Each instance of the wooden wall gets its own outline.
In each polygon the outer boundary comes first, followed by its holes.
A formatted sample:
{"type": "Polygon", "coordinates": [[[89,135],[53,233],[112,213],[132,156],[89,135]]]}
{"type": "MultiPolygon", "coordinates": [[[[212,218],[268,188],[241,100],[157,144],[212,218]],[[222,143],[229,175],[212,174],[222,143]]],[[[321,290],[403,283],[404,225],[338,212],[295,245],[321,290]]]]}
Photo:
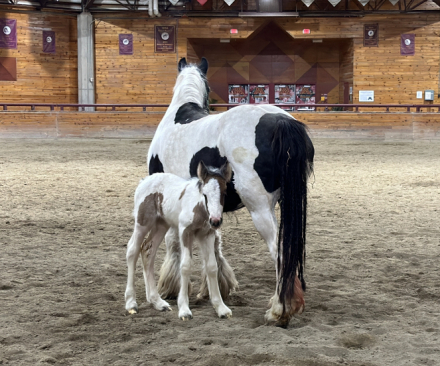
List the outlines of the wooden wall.
{"type": "MultiPolygon", "coordinates": [[[[353,102],[357,104],[359,90],[375,90],[375,103],[395,103],[406,104],[423,103],[422,99],[416,99],[416,92],[431,89],[435,91],[435,103],[439,103],[440,41],[440,13],[424,13],[409,15],[369,15],[362,18],[303,18],[295,19],[283,18],[275,20],[276,24],[293,37],[293,41],[310,42],[314,39],[324,40],[310,48],[311,52],[317,52],[324,55],[340,40],[339,44],[345,45],[338,54],[339,69],[333,74],[339,78],[339,87],[331,98],[335,97],[342,101],[341,83],[353,84],[353,102]],[[363,24],[379,24],[379,45],[373,48],[363,46],[363,24]],[[415,56],[400,56],[400,36],[404,33],[415,33],[415,56]],[[310,35],[302,34],[304,28],[312,29],[310,35]]],[[[218,43],[220,38],[246,39],[268,22],[264,19],[250,18],[169,18],[151,19],[143,17],[127,19],[109,19],[107,14],[95,16],[96,103],[168,103],[171,99],[172,91],[177,73],[177,62],[183,56],[195,61],[200,57],[200,51],[191,46],[191,39],[202,39],[218,43]],[[154,24],[177,26],[177,42],[176,53],[154,53],[154,24]],[[119,55],[118,35],[122,33],[133,33],[134,55],[119,55]],[[238,34],[230,34],[230,28],[238,28],[238,34]]],[[[77,103],[77,66],[76,17],[31,13],[0,13],[0,17],[17,19],[18,37],[18,46],[16,50],[0,49],[0,57],[17,57],[17,81],[0,81],[0,101],[5,102],[32,102],[77,103]],[[55,55],[42,53],[42,30],[55,30],[57,50],[55,55]]],[[[109,123],[108,130],[116,135],[124,130],[116,128],[117,119],[108,119],[99,113],[91,119],[84,114],[78,114],[74,117],[86,119],[77,121],[63,117],[67,123],[88,123],[82,131],[89,129],[109,123]]],[[[306,122],[312,124],[320,119],[334,121],[334,117],[312,113],[306,115],[306,122]]],[[[17,117],[0,111],[0,123],[3,127],[17,125],[15,120],[8,125],[8,119],[17,117]]],[[[138,115],[130,122],[143,127],[143,116],[138,115]]],[[[363,118],[348,117],[362,129],[363,118]]],[[[435,124],[438,114],[432,114],[428,124],[435,124]]],[[[159,119],[156,114],[154,119],[149,118],[149,125],[158,123],[159,119]]],[[[119,114],[121,126],[126,123],[122,119],[132,115],[119,114]]],[[[34,116],[25,115],[29,122],[36,121],[34,116]]],[[[378,123],[385,123],[387,118],[385,113],[378,123]]],[[[408,115],[399,115],[406,120],[408,115]]],[[[39,121],[41,127],[45,122],[39,121]]],[[[135,126],[128,129],[136,130],[135,126]]]]}
{"type": "MultiPolygon", "coordinates": [[[[295,39],[302,40],[322,39],[323,43],[315,45],[324,51],[335,44],[335,39],[346,39],[352,46],[340,52],[340,83],[347,82],[353,86],[353,102],[358,103],[359,90],[374,90],[376,103],[423,103],[423,100],[416,99],[416,92],[431,89],[435,90],[435,103],[439,102],[437,95],[439,91],[440,51],[440,14],[420,14],[418,15],[396,15],[366,16],[362,18],[344,19],[322,18],[279,19],[275,22],[295,39]],[[363,24],[379,24],[379,46],[372,48],[363,46],[363,24]],[[415,56],[400,56],[400,37],[401,33],[414,33],[416,37],[415,56]],[[304,35],[301,31],[305,28],[311,29],[311,35],[304,35]]],[[[116,20],[110,21],[104,18],[97,23],[96,32],[96,40],[97,102],[166,103],[171,99],[172,88],[177,74],[176,63],[182,57],[186,57],[195,62],[200,55],[189,40],[194,39],[210,39],[217,44],[220,38],[245,39],[266,22],[264,19],[214,18],[146,19],[116,20]],[[177,50],[176,54],[154,54],[153,24],[166,25],[175,25],[178,29],[177,50]],[[134,33],[134,56],[118,56],[118,33],[134,33]],[[230,34],[230,28],[238,28],[238,34],[230,34]]],[[[338,91],[339,101],[343,102],[341,84],[338,91]]]]}
{"type": "Polygon", "coordinates": [[[0,97],[2,102],[19,103],[33,102],[38,103],[77,103],[78,97],[77,64],[77,44],[76,17],[32,13],[10,13],[0,12],[0,18],[17,19],[17,49],[0,49],[0,57],[13,57],[17,59],[17,81],[0,81],[0,97]],[[55,31],[56,45],[56,54],[43,53],[43,30],[55,31]]]}
{"type": "MultiPolygon", "coordinates": [[[[0,112],[0,137],[5,138],[30,138],[84,137],[95,138],[123,137],[130,138],[151,138],[164,113],[158,112],[64,112],[56,111],[8,112],[0,112]]],[[[384,112],[368,113],[332,112],[328,113],[318,112],[296,112],[291,114],[297,119],[307,124],[313,137],[356,138],[419,140],[440,141],[440,121],[437,113],[407,113],[401,112],[392,114],[384,112]]]]}
{"type": "Polygon", "coordinates": [[[98,19],[95,24],[96,96],[96,103],[149,103],[158,104],[170,102],[173,88],[177,73],[178,53],[154,53],[154,25],[178,25],[175,19],[154,20],[150,19],[102,20],[98,19]],[[119,34],[133,34],[133,55],[119,55],[119,34]]]}

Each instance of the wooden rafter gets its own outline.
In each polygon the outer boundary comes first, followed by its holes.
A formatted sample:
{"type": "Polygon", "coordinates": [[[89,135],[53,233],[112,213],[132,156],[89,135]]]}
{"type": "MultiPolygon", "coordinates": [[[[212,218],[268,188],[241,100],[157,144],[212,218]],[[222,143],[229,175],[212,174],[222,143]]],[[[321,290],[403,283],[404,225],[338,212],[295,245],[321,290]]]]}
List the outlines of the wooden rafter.
{"type": "Polygon", "coordinates": [[[376,4],[375,5],[374,10],[378,10],[384,5],[387,0],[381,0],[376,4]]]}
{"type": "Polygon", "coordinates": [[[118,0],[115,0],[117,3],[126,8],[130,10],[135,10],[131,4],[130,4],[128,0],[126,0],[126,3],[125,4],[118,0]]]}
{"type": "MultiPolygon", "coordinates": [[[[48,2],[48,0],[39,0],[40,8],[41,9],[45,8],[48,2]]],[[[13,3],[15,3],[15,0],[13,0],[13,3]]]]}
{"type": "Polygon", "coordinates": [[[86,10],[88,9],[94,4],[94,0],[84,0],[85,4],[84,5],[84,9],[86,10]]]}
{"type": "Polygon", "coordinates": [[[409,10],[413,10],[417,8],[419,6],[428,1],[429,0],[423,0],[419,1],[416,5],[412,6],[409,10]]]}
{"type": "Polygon", "coordinates": [[[364,10],[364,8],[360,2],[358,1],[360,0],[355,0],[351,2],[354,3],[355,7],[356,5],[358,9],[362,11],[364,10]]]}

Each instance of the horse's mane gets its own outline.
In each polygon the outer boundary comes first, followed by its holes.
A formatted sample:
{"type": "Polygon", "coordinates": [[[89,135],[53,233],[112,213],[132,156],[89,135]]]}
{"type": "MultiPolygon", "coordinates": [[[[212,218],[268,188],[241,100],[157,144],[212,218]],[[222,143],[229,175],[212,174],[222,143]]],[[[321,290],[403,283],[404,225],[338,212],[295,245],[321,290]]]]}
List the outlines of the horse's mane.
{"type": "Polygon", "coordinates": [[[206,78],[195,64],[191,64],[182,69],[177,78],[173,91],[173,96],[171,104],[181,105],[185,103],[192,102],[207,110],[208,110],[209,87],[206,78]]]}

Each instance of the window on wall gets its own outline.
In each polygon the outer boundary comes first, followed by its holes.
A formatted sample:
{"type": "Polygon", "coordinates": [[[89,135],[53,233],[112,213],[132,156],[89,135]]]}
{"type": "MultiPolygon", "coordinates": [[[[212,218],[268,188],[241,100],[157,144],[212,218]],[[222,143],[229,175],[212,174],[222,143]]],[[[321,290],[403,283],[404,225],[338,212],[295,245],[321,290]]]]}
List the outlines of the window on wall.
{"type": "Polygon", "coordinates": [[[274,104],[282,104],[281,108],[288,110],[315,110],[315,107],[309,107],[310,104],[315,104],[316,100],[315,96],[316,92],[316,85],[312,84],[230,84],[228,87],[229,99],[229,104],[269,104],[272,99],[274,104]]]}

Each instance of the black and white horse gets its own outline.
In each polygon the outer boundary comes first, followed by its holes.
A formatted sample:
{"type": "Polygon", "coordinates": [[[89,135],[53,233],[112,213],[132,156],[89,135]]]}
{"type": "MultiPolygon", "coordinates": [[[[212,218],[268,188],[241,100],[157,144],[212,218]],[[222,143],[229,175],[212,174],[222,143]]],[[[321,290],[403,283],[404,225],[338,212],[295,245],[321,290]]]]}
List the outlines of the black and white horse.
{"type": "MultiPolygon", "coordinates": [[[[256,228],[265,241],[276,264],[276,290],[271,302],[271,307],[266,313],[266,321],[274,321],[281,326],[287,326],[294,313],[303,311],[304,305],[303,291],[305,287],[304,275],[306,232],[307,182],[313,166],[314,148],[305,126],[280,108],[269,105],[243,105],[218,114],[208,114],[208,98],[209,88],[206,77],[208,64],[204,57],[199,65],[187,64],[185,57],[178,64],[179,71],[171,103],[157,129],[148,152],[149,173],[169,172],[184,178],[196,177],[198,164],[201,160],[208,166],[221,167],[227,160],[233,169],[233,180],[228,184],[224,212],[236,210],[244,206],[249,210],[256,228]],[[279,229],[274,211],[277,201],[280,205],[281,215],[279,229]]],[[[161,270],[159,289],[164,296],[177,296],[179,287],[179,242],[178,233],[170,228],[166,236],[167,255],[161,270]]],[[[221,253],[219,233],[216,239],[216,255],[219,265],[219,281],[223,297],[227,296],[237,283],[232,271],[221,253]]]]}

